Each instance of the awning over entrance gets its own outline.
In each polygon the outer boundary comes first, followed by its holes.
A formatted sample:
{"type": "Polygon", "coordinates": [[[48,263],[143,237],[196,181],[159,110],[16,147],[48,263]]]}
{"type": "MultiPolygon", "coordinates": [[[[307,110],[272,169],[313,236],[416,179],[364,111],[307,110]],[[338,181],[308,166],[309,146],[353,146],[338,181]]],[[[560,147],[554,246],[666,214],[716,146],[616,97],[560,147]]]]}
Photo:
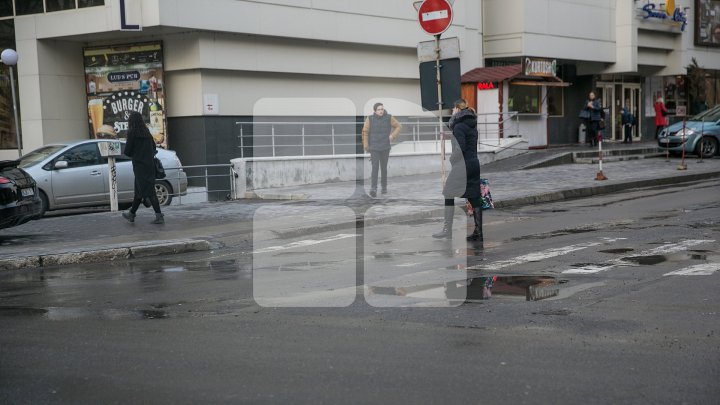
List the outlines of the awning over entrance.
{"type": "Polygon", "coordinates": [[[559,77],[535,76],[530,76],[524,75],[523,66],[520,64],[505,66],[476,68],[467,72],[461,76],[461,83],[477,83],[500,82],[507,80],[514,85],[544,86],[555,87],[565,87],[570,86],[570,83],[564,82],[559,77]]]}

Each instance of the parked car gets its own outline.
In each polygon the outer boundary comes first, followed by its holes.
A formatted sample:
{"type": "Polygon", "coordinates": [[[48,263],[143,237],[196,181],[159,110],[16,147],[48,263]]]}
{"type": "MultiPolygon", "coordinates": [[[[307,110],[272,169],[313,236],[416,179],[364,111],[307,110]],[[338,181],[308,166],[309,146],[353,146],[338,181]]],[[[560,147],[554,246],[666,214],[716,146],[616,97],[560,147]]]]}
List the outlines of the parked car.
{"type": "Polygon", "coordinates": [[[20,160],[12,161],[0,161],[0,229],[6,228],[22,224],[30,220],[41,216],[42,204],[37,188],[35,180],[24,170],[18,167],[20,160]]]}
{"type": "MultiPolygon", "coordinates": [[[[90,206],[110,205],[110,185],[107,158],[101,156],[98,144],[109,140],[97,139],[47,145],[22,156],[20,166],[35,178],[42,203],[42,214],[49,210],[90,206]]],[[[158,149],[157,158],[161,160],[166,172],[166,178],[156,180],[155,186],[157,195],[161,205],[169,205],[174,195],[185,195],[187,191],[187,176],[183,169],[179,159],[174,151],[158,149]]],[[[123,154],[116,158],[118,200],[120,204],[126,205],[132,202],[134,194],[134,177],[131,159],[123,154]]],[[[121,140],[121,151],[124,152],[125,142],[121,140]]]]}
{"type": "Polygon", "coordinates": [[[671,152],[681,153],[684,148],[686,154],[693,154],[707,158],[720,155],[719,144],[720,146],[720,105],[687,119],[685,123],[684,138],[683,135],[683,121],[677,122],[661,131],[658,140],[659,147],[664,150],[667,149],[671,152]]]}

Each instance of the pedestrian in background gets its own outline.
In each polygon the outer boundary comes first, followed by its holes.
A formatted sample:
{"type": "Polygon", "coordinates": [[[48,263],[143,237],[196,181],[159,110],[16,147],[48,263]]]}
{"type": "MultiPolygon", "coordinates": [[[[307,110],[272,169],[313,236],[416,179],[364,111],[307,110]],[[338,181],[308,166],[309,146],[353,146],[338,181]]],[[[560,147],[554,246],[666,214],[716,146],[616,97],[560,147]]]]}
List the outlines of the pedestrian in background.
{"type": "Polygon", "coordinates": [[[587,140],[591,147],[595,146],[597,142],[599,133],[599,127],[602,116],[601,115],[602,107],[594,92],[592,91],[588,93],[588,97],[580,112],[580,117],[583,121],[585,123],[587,140]]]}
{"type": "Polygon", "coordinates": [[[656,131],[655,138],[658,139],[660,132],[668,125],[667,114],[668,116],[668,111],[665,105],[662,97],[658,97],[654,105],[655,113],[655,119],[656,131]]]}
{"type": "Polygon", "coordinates": [[[635,125],[635,120],[634,116],[630,111],[629,107],[626,105],[623,109],[621,115],[621,123],[623,128],[624,134],[624,138],[623,143],[632,144],[632,130],[634,123],[635,125]]]}
{"type": "Polygon", "coordinates": [[[387,194],[387,168],[391,146],[391,142],[396,138],[401,129],[401,124],[391,115],[386,112],[382,103],[375,103],[373,107],[373,114],[365,120],[362,131],[362,137],[363,147],[366,152],[370,151],[372,168],[370,196],[374,198],[377,194],[378,172],[381,171],[381,194],[387,194]]]}
{"type": "Polygon", "coordinates": [[[124,154],[132,159],[132,164],[134,176],[134,197],[132,205],[129,211],[122,213],[122,216],[130,222],[134,222],[137,211],[143,199],[149,200],[155,212],[155,220],[151,222],[154,224],[164,224],[164,219],[155,190],[155,181],[156,175],[154,157],[157,152],[155,143],[145,123],[141,114],[137,112],[132,112],[129,117],[128,122],[127,140],[124,154]]]}
{"type": "Polygon", "coordinates": [[[435,238],[452,238],[452,226],[455,207],[454,197],[467,198],[472,207],[475,227],[473,233],[467,237],[467,241],[477,241],[480,249],[483,243],[482,218],[482,208],[480,184],[480,166],[477,154],[478,133],[477,128],[477,116],[473,110],[469,108],[465,100],[460,99],[455,102],[452,116],[448,124],[452,131],[452,153],[450,157],[451,169],[443,189],[443,195],[445,199],[444,220],[442,230],[438,233],[431,235],[435,238]]]}

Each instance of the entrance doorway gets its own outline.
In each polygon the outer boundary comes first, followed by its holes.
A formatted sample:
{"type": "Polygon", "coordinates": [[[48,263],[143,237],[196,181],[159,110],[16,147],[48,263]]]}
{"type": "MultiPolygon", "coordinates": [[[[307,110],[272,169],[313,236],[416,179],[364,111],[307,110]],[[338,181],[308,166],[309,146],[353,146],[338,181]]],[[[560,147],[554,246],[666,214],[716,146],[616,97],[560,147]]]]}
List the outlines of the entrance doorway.
{"type": "Polygon", "coordinates": [[[635,124],[632,128],[632,137],[633,141],[640,140],[642,120],[640,118],[640,108],[642,97],[640,84],[623,84],[623,105],[628,107],[631,113],[635,118],[635,124]]]}
{"type": "Polygon", "coordinates": [[[640,115],[640,109],[642,97],[641,90],[641,85],[637,83],[616,83],[598,82],[596,93],[602,104],[605,112],[605,122],[606,126],[603,139],[622,142],[624,138],[624,130],[622,126],[622,111],[623,107],[627,106],[636,119],[636,124],[632,130],[632,136],[633,140],[639,140],[642,133],[640,115]]]}

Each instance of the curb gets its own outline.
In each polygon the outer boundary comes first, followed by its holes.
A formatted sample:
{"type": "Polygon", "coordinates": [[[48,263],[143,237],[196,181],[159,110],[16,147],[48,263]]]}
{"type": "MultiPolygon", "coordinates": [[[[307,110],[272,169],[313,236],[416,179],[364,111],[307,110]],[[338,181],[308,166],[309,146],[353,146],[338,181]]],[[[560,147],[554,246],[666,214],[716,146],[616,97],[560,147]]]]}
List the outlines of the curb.
{"type": "Polygon", "coordinates": [[[0,271],[5,271],[83,263],[89,263],[124,260],[146,257],[203,251],[211,250],[210,242],[203,240],[175,240],[173,241],[161,241],[143,245],[113,245],[91,250],[73,250],[49,253],[39,255],[19,256],[0,259],[0,271]]]}
{"type": "MultiPolygon", "coordinates": [[[[575,189],[562,190],[541,194],[504,200],[494,200],[495,209],[509,208],[588,197],[596,195],[603,195],[635,188],[644,188],[686,183],[700,182],[715,178],[720,177],[720,171],[717,171],[655,179],[633,181],[622,183],[593,186],[575,189]]],[[[442,216],[444,209],[439,207],[407,214],[379,217],[371,219],[362,219],[295,229],[283,232],[276,232],[276,236],[282,239],[296,238],[310,234],[335,231],[362,226],[369,226],[396,223],[414,220],[438,217],[442,216]]],[[[464,207],[464,204],[460,204],[456,207],[464,207]]]]}

